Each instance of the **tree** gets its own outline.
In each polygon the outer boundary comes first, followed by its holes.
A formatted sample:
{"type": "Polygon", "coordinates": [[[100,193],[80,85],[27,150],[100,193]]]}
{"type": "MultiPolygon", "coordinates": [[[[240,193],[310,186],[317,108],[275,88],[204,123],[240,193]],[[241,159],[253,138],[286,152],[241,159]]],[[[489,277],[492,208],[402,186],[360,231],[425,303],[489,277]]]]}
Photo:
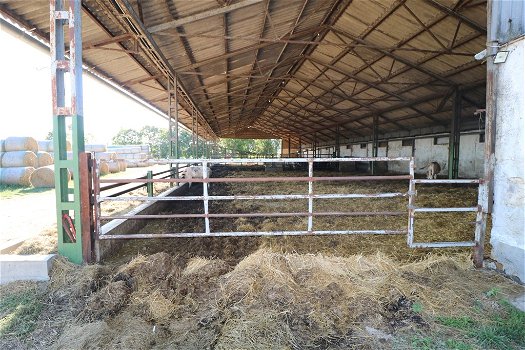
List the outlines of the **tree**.
{"type": "Polygon", "coordinates": [[[142,143],[147,144],[150,146],[151,153],[154,157],[159,158],[167,158],[169,155],[169,149],[170,145],[169,136],[169,131],[166,129],[153,126],[144,126],[139,132],[141,136],[142,143]]]}
{"type": "Polygon", "coordinates": [[[51,131],[49,131],[46,136],[45,139],[46,140],[53,140],[53,132],[51,131]]]}
{"type": "Polygon", "coordinates": [[[136,130],[132,129],[121,129],[112,139],[113,144],[118,145],[138,145],[142,143],[142,136],[140,132],[136,130]]]}

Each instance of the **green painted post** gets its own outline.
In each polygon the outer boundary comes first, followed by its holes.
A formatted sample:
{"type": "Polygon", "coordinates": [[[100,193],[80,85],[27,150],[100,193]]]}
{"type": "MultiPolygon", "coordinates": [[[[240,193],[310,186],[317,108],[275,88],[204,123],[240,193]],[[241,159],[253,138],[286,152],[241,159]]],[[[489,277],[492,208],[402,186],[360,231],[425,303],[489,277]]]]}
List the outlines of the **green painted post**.
{"type": "Polygon", "coordinates": [[[80,187],[79,153],[84,151],[83,105],[82,86],[82,51],[81,28],[81,0],[68,0],[70,10],[68,18],[64,19],[56,15],[57,11],[68,11],[61,0],[53,0],[50,4],[50,44],[52,75],[53,127],[55,170],[55,185],[57,213],[58,252],[74,263],[80,264],[83,262],[80,187]],[[71,99],[69,107],[65,102],[65,72],[69,72],[70,78],[71,99]],[[71,122],[72,159],[67,160],[67,150],[66,137],[68,129],[67,122],[71,122]],[[65,56],[65,45],[64,30],[66,26],[73,35],[69,38],[70,56],[68,61],[65,56]],[[69,182],[69,172],[73,175],[73,180],[69,182]]]}
{"type": "MultiPolygon", "coordinates": [[[[147,186],[147,192],[149,197],[153,197],[153,184],[152,182],[148,182],[146,188],[147,186]]],[[[152,179],[153,177],[153,173],[150,169],[147,173],[147,179],[152,179]]]]}

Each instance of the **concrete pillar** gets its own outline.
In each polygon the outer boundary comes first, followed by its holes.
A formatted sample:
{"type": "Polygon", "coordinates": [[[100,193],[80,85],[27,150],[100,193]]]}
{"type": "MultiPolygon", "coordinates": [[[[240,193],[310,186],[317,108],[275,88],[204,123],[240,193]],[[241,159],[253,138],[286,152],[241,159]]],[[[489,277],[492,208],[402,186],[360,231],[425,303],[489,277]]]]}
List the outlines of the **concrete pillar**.
{"type": "Polygon", "coordinates": [[[487,133],[486,142],[493,142],[494,156],[488,156],[488,179],[493,165],[493,197],[491,241],[492,247],[492,257],[500,263],[499,267],[510,275],[516,276],[525,283],[525,124],[525,64],[525,22],[520,11],[521,1],[488,1],[488,28],[489,36],[488,41],[489,47],[488,51],[487,126],[493,128],[492,133],[487,133]],[[505,63],[494,63],[492,55],[497,52],[508,51],[508,56],[505,63]]]}

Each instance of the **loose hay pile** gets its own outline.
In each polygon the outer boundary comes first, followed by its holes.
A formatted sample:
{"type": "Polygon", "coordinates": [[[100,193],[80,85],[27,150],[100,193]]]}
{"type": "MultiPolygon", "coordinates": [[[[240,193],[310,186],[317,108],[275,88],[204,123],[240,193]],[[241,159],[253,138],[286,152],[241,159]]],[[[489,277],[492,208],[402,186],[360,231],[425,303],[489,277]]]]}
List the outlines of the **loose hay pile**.
{"type": "Polygon", "coordinates": [[[428,331],[437,327],[436,318],[441,315],[467,316],[482,320],[485,314],[499,311],[500,306],[485,292],[496,285],[501,295],[509,295],[524,289],[499,275],[473,269],[466,255],[432,256],[413,263],[401,264],[382,254],[366,256],[331,257],[320,254],[284,254],[262,248],[234,265],[221,260],[197,257],[186,259],[166,253],[158,253],[148,256],[139,255],[127,263],[110,267],[94,266],[78,267],[59,259],[55,265],[47,294],[47,307],[56,314],[42,322],[59,333],[33,339],[42,348],[70,349],[95,348],[151,349],[392,349],[409,334],[428,331]]]}

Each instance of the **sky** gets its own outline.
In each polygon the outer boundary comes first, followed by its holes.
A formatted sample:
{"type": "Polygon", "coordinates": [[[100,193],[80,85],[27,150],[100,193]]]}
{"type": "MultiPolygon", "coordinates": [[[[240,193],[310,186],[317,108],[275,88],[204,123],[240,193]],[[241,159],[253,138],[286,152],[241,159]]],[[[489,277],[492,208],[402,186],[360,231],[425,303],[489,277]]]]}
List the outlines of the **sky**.
{"type": "MultiPolygon", "coordinates": [[[[0,41],[2,49],[0,56],[0,140],[9,136],[29,136],[42,140],[52,129],[50,52],[38,46],[0,22],[0,41]]],[[[84,107],[84,119],[85,135],[91,143],[111,143],[111,139],[120,129],[127,128],[139,129],[145,125],[151,125],[167,128],[168,124],[167,120],[138,102],[84,72],[83,77],[84,107]]]]}

